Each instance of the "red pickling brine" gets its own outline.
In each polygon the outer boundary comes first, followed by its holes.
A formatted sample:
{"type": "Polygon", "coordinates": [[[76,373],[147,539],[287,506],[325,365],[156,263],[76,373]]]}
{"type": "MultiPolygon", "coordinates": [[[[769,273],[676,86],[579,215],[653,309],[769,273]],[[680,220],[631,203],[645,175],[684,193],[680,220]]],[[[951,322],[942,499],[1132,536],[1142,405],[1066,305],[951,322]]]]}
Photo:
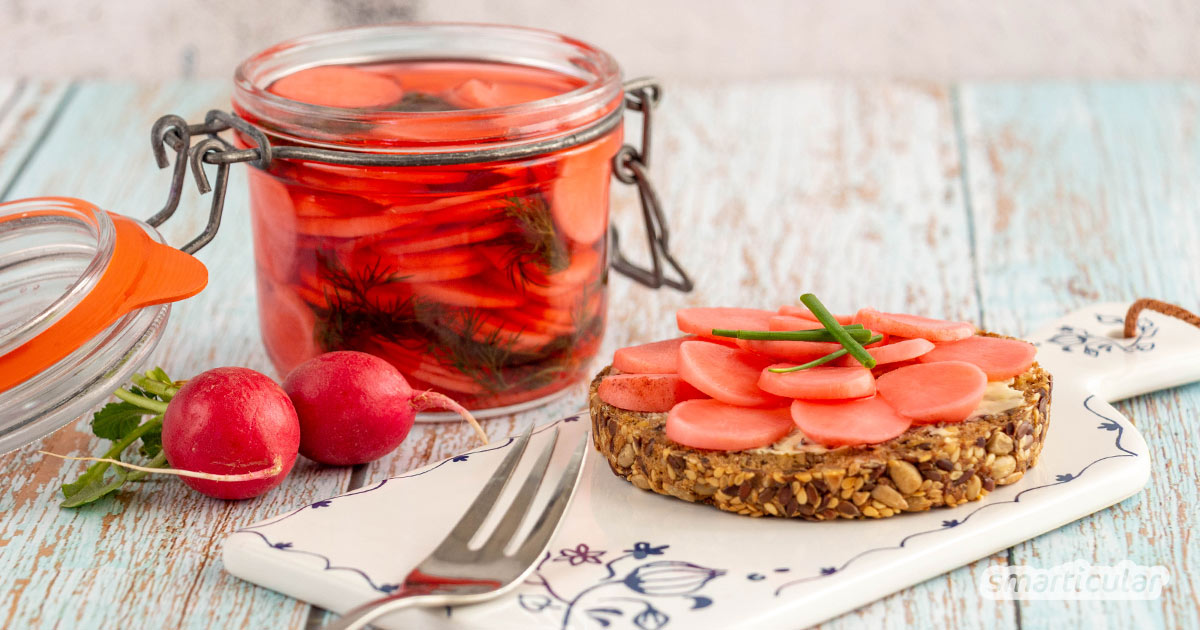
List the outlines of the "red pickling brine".
{"type": "MultiPolygon", "coordinates": [[[[366,351],[392,362],[414,386],[443,392],[473,410],[504,408],[540,400],[581,379],[603,336],[606,312],[608,196],[612,160],[623,139],[618,125],[588,142],[519,159],[434,166],[350,166],[318,161],[274,160],[267,169],[250,168],[250,196],[261,326],[265,348],[281,375],[317,353],[338,350],[366,351]]],[[[274,146],[297,145],[364,154],[427,154],[496,150],[565,137],[591,126],[623,105],[619,72],[609,56],[575,40],[517,29],[515,36],[537,38],[529,55],[543,54],[547,62],[534,65],[461,57],[439,57],[415,44],[395,44],[368,33],[366,49],[393,55],[357,64],[304,63],[289,49],[264,51],[239,68],[234,103],[237,114],[265,133],[274,146]]],[[[318,38],[308,43],[313,59],[342,50],[318,38]]],[[[442,38],[471,36],[470,26],[443,25],[442,38]]],[[[255,146],[249,135],[237,134],[239,147],[255,146]]],[[[475,44],[488,46],[486,29],[475,44]]]]}

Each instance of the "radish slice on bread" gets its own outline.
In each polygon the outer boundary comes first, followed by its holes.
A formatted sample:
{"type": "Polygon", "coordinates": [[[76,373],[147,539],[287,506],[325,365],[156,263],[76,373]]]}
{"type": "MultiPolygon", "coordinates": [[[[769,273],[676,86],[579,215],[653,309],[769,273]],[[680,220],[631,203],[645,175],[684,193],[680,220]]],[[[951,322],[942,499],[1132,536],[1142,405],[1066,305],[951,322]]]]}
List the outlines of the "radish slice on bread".
{"type": "Polygon", "coordinates": [[[861,324],[870,330],[906,338],[921,338],[936,342],[954,341],[970,337],[976,333],[975,327],[968,322],[940,320],[914,315],[895,313],[886,313],[867,308],[863,308],[855,315],[855,323],[861,324]]]}
{"type": "Polygon", "coordinates": [[[973,364],[960,361],[947,361],[934,363],[922,363],[897,369],[878,377],[876,384],[878,394],[901,414],[919,425],[941,422],[954,423],[963,421],[978,407],[983,398],[987,384],[986,374],[973,364]]]}
{"type": "Polygon", "coordinates": [[[639,412],[667,412],[678,403],[687,400],[708,397],[675,374],[620,374],[605,377],[598,387],[597,394],[603,402],[619,408],[639,412]]]}
{"type": "Polygon", "coordinates": [[[712,450],[733,451],[765,447],[778,441],[795,429],[788,407],[765,409],[739,407],[710,399],[681,402],[672,408],[668,414],[665,426],[665,433],[668,439],[688,447],[712,450]]]}
{"type": "Polygon", "coordinates": [[[709,307],[707,308],[688,308],[677,310],[676,317],[678,327],[682,332],[713,338],[712,329],[766,330],[770,319],[776,315],[774,312],[758,309],[723,307],[709,307]]]}
{"type": "MultiPolygon", "coordinates": [[[[778,395],[802,399],[839,400],[867,397],[875,394],[875,380],[870,370],[862,367],[825,367],[821,366],[795,372],[781,373],[772,372],[768,369],[761,372],[758,384],[762,390],[778,395]]],[[[790,367],[784,363],[769,367],[790,367]]]]}
{"type": "Polygon", "coordinates": [[[864,445],[884,442],[903,434],[911,425],[911,421],[897,412],[894,408],[878,396],[847,401],[817,401],[795,400],[790,409],[793,422],[807,438],[819,444],[829,447],[864,445]]]}
{"type": "Polygon", "coordinates": [[[677,373],[677,366],[680,346],[683,342],[697,339],[694,337],[687,336],[618,349],[614,354],[612,365],[617,370],[624,373],[653,374],[670,374],[677,373]]]}
{"type": "MultiPolygon", "coordinates": [[[[878,345],[871,345],[866,347],[867,352],[876,360],[876,365],[882,365],[915,359],[928,353],[935,348],[935,344],[927,340],[918,338],[919,339],[903,339],[890,344],[878,345]]],[[[849,356],[844,356],[833,363],[834,365],[849,366],[860,366],[860,362],[849,356]]]]}
{"type": "Polygon", "coordinates": [[[787,404],[785,399],[763,391],[757,386],[760,373],[773,361],[748,352],[702,341],[686,341],[680,346],[679,375],[690,384],[713,398],[729,404],[745,407],[772,407],[787,404]]]}
{"type": "Polygon", "coordinates": [[[949,361],[964,361],[977,366],[985,373],[989,381],[1000,381],[1012,378],[1027,371],[1033,364],[1037,351],[1036,346],[1022,340],[981,336],[974,336],[963,340],[940,344],[919,358],[919,362],[926,363],[949,361]]]}

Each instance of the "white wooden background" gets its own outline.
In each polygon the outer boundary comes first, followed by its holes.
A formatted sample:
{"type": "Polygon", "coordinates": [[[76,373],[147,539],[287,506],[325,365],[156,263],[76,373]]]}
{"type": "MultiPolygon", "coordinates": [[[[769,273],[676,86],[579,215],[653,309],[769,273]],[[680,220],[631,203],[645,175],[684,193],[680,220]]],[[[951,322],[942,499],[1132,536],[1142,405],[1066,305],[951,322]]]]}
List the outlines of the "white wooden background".
{"type": "MultiPolygon", "coordinates": [[[[974,320],[1015,336],[1087,302],[1153,296],[1195,307],[1200,295],[1200,86],[1193,84],[1035,84],[842,83],[766,81],[713,83],[671,82],[660,114],[654,172],[672,222],[681,259],[699,280],[695,293],[651,292],[617,276],[612,283],[611,320],[604,350],[673,334],[672,310],[687,305],[775,305],[812,290],[837,310],[866,305],[974,320]]],[[[230,503],[201,497],[174,480],[150,482],[108,501],[71,512],[57,508],[59,484],[78,473],[82,465],[43,458],[36,450],[89,454],[101,447],[81,422],[0,460],[0,472],[10,489],[0,495],[0,628],[300,628],[325,616],[298,602],[237,580],[222,572],[218,544],[228,532],[243,524],[460,451],[471,445],[470,431],[459,425],[419,426],[395,455],[356,469],[322,468],[302,460],[282,487],[259,499],[230,503]]],[[[830,621],[827,628],[926,626],[1008,628],[1141,627],[1200,628],[1200,588],[1192,566],[1200,553],[1196,450],[1200,440],[1200,386],[1192,385],[1119,404],[1144,432],[1156,466],[1148,489],[1115,507],[830,621]],[[989,565],[1018,564],[1047,567],[1078,558],[1109,566],[1123,560],[1169,567],[1173,580],[1160,600],[1145,602],[990,602],[978,598],[975,581],[989,565]]],[[[138,217],[149,217],[164,200],[168,176],[154,168],[147,141],[155,117],[171,111],[193,120],[229,102],[226,81],[143,83],[0,80],[0,200],[39,195],[74,195],[138,217]]],[[[243,174],[236,168],[225,223],[218,238],[199,254],[212,273],[207,291],[177,307],[154,360],[179,378],[222,364],[270,370],[257,334],[243,174]]],[[[486,423],[496,438],[581,405],[580,391],[547,409],[486,423]]],[[[189,189],[179,214],[166,228],[170,242],[182,243],[201,227],[206,206],[189,189]]],[[[620,191],[613,212],[630,235],[638,214],[628,191],[620,191]]]]}
{"type": "Polygon", "coordinates": [[[761,0],[750,2],[695,0],[340,0],[0,0],[0,69],[14,75],[168,79],[179,78],[228,78],[237,63],[253,52],[288,37],[337,27],[402,20],[496,22],[547,28],[593,42],[612,52],[632,75],[647,74],[705,80],[799,77],[900,77],[942,80],[992,78],[1069,77],[1200,77],[1200,3],[1188,0],[1017,0],[978,2],[959,0],[761,0]]]}

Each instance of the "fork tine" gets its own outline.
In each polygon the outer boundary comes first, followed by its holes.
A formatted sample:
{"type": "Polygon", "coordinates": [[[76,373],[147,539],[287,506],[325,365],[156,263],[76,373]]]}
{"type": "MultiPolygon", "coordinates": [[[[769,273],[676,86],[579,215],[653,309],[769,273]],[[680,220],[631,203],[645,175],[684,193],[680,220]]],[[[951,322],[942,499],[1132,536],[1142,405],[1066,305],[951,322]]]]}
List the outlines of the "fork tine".
{"type": "Polygon", "coordinates": [[[588,437],[586,434],[580,441],[564,471],[552,498],[538,518],[526,540],[517,550],[514,556],[523,559],[530,559],[542,554],[562,521],[562,516],[568,506],[577,484],[588,447],[588,437]]]}
{"type": "Polygon", "coordinates": [[[481,549],[481,553],[488,554],[502,552],[514,535],[536,497],[557,442],[559,429],[555,427],[549,442],[543,449],[530,471],[518,493],[509,506],[503,518],[481,549]]]}
{"type": "Polygon", "coordinates": [[[522,434],[515,438],[510,452],[499,465],[478,496],[442,544],[443,546],[456,539],[465,546],[474,535],[488,515],[510,479],[527,446],[534,427],[530,425],[522,434]]]}

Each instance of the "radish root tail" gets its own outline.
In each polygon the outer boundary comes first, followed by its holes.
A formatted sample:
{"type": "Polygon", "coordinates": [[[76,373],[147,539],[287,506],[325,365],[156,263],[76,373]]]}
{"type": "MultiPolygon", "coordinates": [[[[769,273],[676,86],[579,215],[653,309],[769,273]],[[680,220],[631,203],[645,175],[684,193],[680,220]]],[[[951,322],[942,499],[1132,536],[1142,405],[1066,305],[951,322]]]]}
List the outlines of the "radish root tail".
{"type": "Polygon", "coordinates": [[[423,411],[431,408],[449,410],[457,413],[472,426],[481,441],[485,445],[489,443],[487,435],[475,417],[465,408],[451,398],[442,394],[428,390],[413,396],[412,405],[416,411],[423,411]]]}
{"type": "Polygon", "coordinates": [[[146,467],[132,464],[115,459],[79,456],[68,456],[45,451],[38,451],[38,453],[65,460],[106,463],[128,469],[154,474],[162,474],[216,481],[235,482],[259,480],[272,477],[282,472],[283,466],[281,458],[275,456],[272,467],[246,473],[234,474],[219,474],[177,469],[146,467]]]}

